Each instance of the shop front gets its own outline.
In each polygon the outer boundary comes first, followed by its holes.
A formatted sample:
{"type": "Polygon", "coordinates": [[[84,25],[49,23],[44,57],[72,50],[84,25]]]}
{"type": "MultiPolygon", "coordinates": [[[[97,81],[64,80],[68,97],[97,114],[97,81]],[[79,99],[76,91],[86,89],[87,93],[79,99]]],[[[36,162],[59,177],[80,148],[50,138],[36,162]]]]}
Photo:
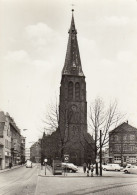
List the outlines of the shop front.
{"type": "Polygon", "coordinates": [[[10,161],[11,163],[11,153],[7,151],[5,151],[5,168],[8,168],[9,166],[10,161]]]}

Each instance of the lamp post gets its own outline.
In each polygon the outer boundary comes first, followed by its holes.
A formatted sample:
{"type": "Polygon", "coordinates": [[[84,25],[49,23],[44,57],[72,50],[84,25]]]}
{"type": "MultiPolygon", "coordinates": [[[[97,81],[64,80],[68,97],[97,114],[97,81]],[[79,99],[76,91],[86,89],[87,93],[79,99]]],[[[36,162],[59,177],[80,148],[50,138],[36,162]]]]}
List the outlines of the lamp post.
{"type": "Polygon", "coordinates": [[[100,130],[100,176],[102,176],[102,130],[100,130]]]}

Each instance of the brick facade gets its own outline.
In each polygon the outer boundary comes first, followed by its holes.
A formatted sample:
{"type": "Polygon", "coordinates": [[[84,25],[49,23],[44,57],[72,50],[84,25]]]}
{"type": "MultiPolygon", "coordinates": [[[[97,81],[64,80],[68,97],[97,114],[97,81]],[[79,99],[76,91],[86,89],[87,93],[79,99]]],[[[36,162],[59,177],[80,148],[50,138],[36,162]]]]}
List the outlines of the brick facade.
{"type": "Polygon", "coordinates": [[[109,156],[113,163],[117,163],[125,166],[127,164],[137,164],[137,129],[133,127],[127,123],[123,123],[115,129],[109,133],[109,156]]]}

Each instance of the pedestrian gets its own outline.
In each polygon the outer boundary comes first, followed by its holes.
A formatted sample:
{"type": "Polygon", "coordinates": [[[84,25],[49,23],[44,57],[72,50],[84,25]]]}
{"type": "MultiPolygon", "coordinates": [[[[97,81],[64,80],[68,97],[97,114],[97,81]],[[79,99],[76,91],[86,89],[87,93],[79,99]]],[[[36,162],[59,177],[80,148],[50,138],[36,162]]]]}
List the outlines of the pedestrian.
{"type": "Polygon", "coordinates": [[[87,164],[87,168],[90,172],[90,163],[87,164]]]}
{"type": "Polygon", "coordinates": [[[87,169],[87,178],[89,175],[89,169],[87,169]]]}
{"type": "Polygon", "coordinates": [[[83,168],[84,174],[86,171],[87,164],[85,163],[83,164],[83,168]]]}
{"type": "Polygon", "coordinates": [[[9,168],[11,169],[12,165],[11,161],[9,164],[9,168]]]}
{"type": "Polygon", "coordinates": [[[93,177],[93,174],[94,168],[92,163],[90,167],[91,171],[91,177],[93,177]]]}

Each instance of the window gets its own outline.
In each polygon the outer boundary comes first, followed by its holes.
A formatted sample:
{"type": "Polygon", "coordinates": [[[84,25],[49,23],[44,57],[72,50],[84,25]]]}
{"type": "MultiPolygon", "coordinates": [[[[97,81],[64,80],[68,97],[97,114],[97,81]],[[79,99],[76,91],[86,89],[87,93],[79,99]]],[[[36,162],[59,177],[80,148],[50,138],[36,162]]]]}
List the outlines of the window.
{"type": "Polygon", "coordinates": [[[131,134],[133,135],[130,135],[130,140],[135,140],[135,135],[131,134]]]}
{"type": "Polygon", "coordinates": [[[135,149],[135,145],[129,145],[128,147],[129,151],[134,151],[135,149]]]}
{"type": "Polygon", "coordinates": [[[129,156],[129,162],[132,163],[136,163],[136,156],[129,156]]]}
{"type": "Polygon", "coordinates": [[[127,135],[124,135],[123,138],[124,141],[128,140],[127,139],[127,135]]]}
{"type": "Polygon", "coordinates": [[[68,87],[68,96],[69,100],[72,100],[73,98],[73,82],[69,82],[68,87]]]}
{"type": "Polygon", "coordinates": [[[115,145],[115,151],[120,151],[121,149],[121,145],[115,145]]]}
{"type": "Polygon", "coordinates": [[[127,151],[127,145],[125,143],[123,146],[123,150],[126,151],[127,151]]]}
{"type": "Polygon", "coordinates": [[[114,156],[114,163],[121,163],[121,157],[119,156],[114,156]]]}
{"type": "Polygon", "coordinates": [[[75,85],[75,99],[78,100],[80,99],[80,84],[77,82],[75,85]]]}
{"type": "Polygon", "coordinates": [[[114,137],[115,142],[116,141],[118,141],[118,136],[116,134],[114,137]]]}

